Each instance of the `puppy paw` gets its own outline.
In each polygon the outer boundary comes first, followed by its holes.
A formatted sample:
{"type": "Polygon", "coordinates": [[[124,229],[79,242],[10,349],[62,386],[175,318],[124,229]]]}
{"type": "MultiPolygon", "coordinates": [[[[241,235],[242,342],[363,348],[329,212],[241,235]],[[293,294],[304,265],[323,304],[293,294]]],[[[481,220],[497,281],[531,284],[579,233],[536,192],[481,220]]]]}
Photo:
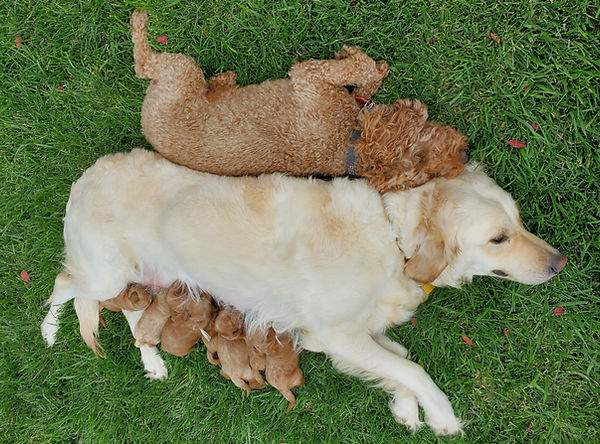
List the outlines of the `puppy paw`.
{"type": "Polygon", "coordinates": [[[408,396],[410,397],[395,397],[390,401],[389,406],[397,422],[407,427],[413,433],[417,432],[423,424],[419,419],[419,411],[417,398],[408,396]]]}

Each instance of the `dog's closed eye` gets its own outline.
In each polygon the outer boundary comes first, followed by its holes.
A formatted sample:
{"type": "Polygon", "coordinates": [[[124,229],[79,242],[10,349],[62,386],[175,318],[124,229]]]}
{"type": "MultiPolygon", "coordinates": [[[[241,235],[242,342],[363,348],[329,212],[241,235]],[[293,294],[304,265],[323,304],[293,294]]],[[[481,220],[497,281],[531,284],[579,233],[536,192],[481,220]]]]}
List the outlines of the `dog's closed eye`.
{"type": "Polygon", "coordinates": [[[493,244],[500,244],[505,242],[509,240],[509,237],[503,233],[491,239],[490,240],[489,242],[493,244]]]}

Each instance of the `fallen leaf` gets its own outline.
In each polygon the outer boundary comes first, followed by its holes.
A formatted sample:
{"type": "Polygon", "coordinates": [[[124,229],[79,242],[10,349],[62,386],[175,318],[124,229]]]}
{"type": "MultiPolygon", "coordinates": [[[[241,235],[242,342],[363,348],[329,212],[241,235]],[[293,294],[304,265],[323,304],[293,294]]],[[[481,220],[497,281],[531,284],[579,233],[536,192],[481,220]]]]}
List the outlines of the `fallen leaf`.
{"type": "Polygon", "coordinates": [[[535,122],[531,122],[531,125],[535,131],[539,131],[539,127],[537,123],[535,122]]]}
{"type": "Polygon", "coordinates": [[[524,91],[530,88],[530,86],[532,85],[528,84],[524,86],[523,89],[524,91]]]}
{"type": "Polygon", "coordinates": [[[465,343],[470,346],[473,347],[474,345],[469,337],[465,335],[462,335],[462,338],[465,343]]]}
{"type": "Polygon", "coordinates": [[[526,143],[518,140],[512,139],[507,141],[509,142],[508,143],[511,147],[516,148],[522,148],[526,146],[526,143]]]}
{"type": "Polygon", "coordinates": [[[32,281],[31,280],[27,272],[28,271],[22,270],[20,273],[20,275],[23,281],[28,282],[32,281]]]}
{"type": "Polygon", "coordinates": [[[164,35],[157,38],[156,41],[159,44],[163,44],[167,42],[168,38],[168,37],[164,35]]]}
{"type": "Polygon", "coordinates": [[[526,430],[526,433],[530,434],[533,428],[533,424],[534,425],[532,421],[528,426],[526,430]]]}
{"type": "Polygon", "coordinates": [[[20,36],[16,36],[14,40],[16,43],[20,43],[22,42],[22,38],[20,36]]]}
{"type": "Polygon", "coordinates": [[[61,85],[61,87],[60,85],[57,89],[61,91],[65,89],[65,87],[61,85]]]}
{"type": "Polygon", "coordinates": [[[209,31],[205,30],[204,29],[203,33],[206,37],[207,36],[209,35],[209,31]]]}
{"type": "Polygon", "coordinates": [[[410,321],[413,326],[413,327],[417,327],[418,323],[417,319],[414,317],[413,316],[410,320],[410,321]]]}
{"type": "Polygon", "coordinates": [[[504,330],[504,335],[507,336],[508,336],[509,332],[509,328],[507,327],[505,327],[504,330]]]}
{"type": "Polygon", "coordinates": [[[500,44],[501,40],[502,39],[498,36],[497,36],[491,32],[489,32],[488,35],[489,38],[493,40],[498,44],[500,44]]]}
{"type": "Polygon", "coordinates": [[[18,43],[15,43],[15,46],[20,49],[22,47],[20,43],[16,42],[18,43]]]}
{"type": "Polygon", "coordinates": [[[559,306],[554,309],[553,314],[555,316],[559,316],[564,314],[564,307],[560,306],[559,306]]]}

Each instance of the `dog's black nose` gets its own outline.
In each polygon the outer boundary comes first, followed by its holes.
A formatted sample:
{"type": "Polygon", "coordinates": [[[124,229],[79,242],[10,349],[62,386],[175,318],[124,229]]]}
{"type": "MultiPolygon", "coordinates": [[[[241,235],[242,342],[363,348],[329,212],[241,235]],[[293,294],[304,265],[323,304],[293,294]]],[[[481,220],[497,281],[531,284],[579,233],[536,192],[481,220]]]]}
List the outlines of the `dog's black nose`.
{"type": "Polygon", "coordinates": [[[550,274],[556,274],[563,270],[566,265],[567,261],[567,256],[566,256],[559,253],[552,258],[549,267],[550,274]]]}
{"type": "Polygon", "coordinates": [[[463,163],[467,163],[469,160],[469,154],[467,149],[462,149],[464,150],[460,150],[461,159],[463,163]]]}

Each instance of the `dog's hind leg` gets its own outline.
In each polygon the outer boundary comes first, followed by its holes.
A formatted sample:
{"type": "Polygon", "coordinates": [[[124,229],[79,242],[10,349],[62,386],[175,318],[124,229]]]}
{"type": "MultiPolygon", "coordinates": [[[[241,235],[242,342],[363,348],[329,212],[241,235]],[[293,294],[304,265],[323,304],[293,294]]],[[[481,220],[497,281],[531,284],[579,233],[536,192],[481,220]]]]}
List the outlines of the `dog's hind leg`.
{"type": "Polygon", "coordinates": [[[41,325],[41,330],[42,336],[49,347],[54,345],[56,338],[56,334],[59,328],[59,316],[65,303],[70,300],[76,297],[76,293],[74,287],[75,283],[73,277],[69,274],[65,272],[61,272],[56,276],[53,292],[48,301],[50,308],[41,325]]]}
{"type": "Polygon", "coordinates": [[[204,90],[208,87],[202,70],[198,67],[193,58],[182,54],[162,53],[153,50],[148,43],[148,37],[147,24],[148,16],[146,11],[135,11],[130,18],[132,40],[134,44],[134,49],[133,53],[134,57],[136,77],[141,78],[159,79],[168,82],[173,86],[189,88],[193,87],[199,90],[204,90]]]}
{"type": "MultiPolygon", "coordinates": [[[[150,346],[146,344],[139,347],[144,368],[146,372],[146,377],[153,380],[162,380],[166,379],[168,375],[168,371],[163,360],[160,356],[158,350],[155,346],[150,346]]],[[[122,311],[126,318],[130,327],[132,333],[134,333],[136,326],[144,311],[128,311],[124,310],[122,311]]]]}
{"type": "MultiPolygon", "coordinates": [[[[425,421],[437,435],[450,435],[462,432],[462,423],[454,414],[452,407],[446,396],[435,384],[426,372],[418,365],[382,347],[367,334],[355,334],[343,335],[335,331],[323,331],[319,336],[326,353],[331,357],[334,365],[342,371],[353,375],[370,379],[374,378],[389,384],[393,384],[397,387],[403,387],[415,395],[425,414],[425,421]]],[[[405,400],[399,401],[407,396],[401,396],[398,401],[399,405],[399,412],[404,406],[405,400]]],[[[409,399],[405,402],[413,403],[409,410],[414,413],[414,402],[409,399]]]]}

